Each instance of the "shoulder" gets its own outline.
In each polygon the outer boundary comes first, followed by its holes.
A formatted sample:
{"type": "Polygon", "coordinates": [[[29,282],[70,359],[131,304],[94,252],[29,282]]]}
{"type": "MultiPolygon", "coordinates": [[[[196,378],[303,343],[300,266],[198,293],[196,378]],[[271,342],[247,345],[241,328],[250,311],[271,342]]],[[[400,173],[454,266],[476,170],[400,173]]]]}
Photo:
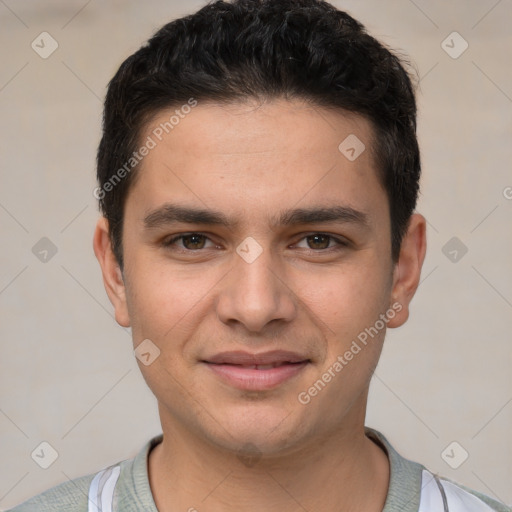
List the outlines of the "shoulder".
{"type": "Polygon", "coordinates": [[[444,491],[450,511],[493,512],[512,512],[512,508],[499,501],[496,500],[485,494],[470,488],[440,475],[439,479],[444,491]]]}
{"type": "Polygon", "coordinates": [[[97,472],[59,484],[7,511],[8,512],[87,512],[91,510],[97,510],[120,503],[119,509],[126,512],[139,510],[137,504],[144,503],[144,510],[151,512],[156,512],[156,507],[152,498],[148,477],[147,462],[149,451],[162,440],[162,433],[149,440],[134,458],[122,460],[97,472]]]}
{"type": "Polygon", "coordinates": [[[110,466],[96,473],[70,480],[51,488],[44,492],[33,497],[7,512],[80,512],[99,511],[108,503],[113,504],[115,487],[123,470],[125,480],[132,466],[133,458],[110,466]]]}
{"type": "Polygon", "coordinates": [[[15,507],[6,512],[88,512],[88,494],[90,485],[94,477],[94,473],[68,481],[51,488],[42,493],[35,496],[15,507]]]}
{"type": "Polygon", "coordinates": [[[366,435],[382,446],[387,453],[390,464],[390,480],[387,498],[383,512],[486,512],[512,512],[512,508],[497,500],[483,493],[476,491],[443,476],[435,474],[427,469],[424,465],[401,456],[395,449],[384,435],[377,430],[365,427],[366,435]]]}

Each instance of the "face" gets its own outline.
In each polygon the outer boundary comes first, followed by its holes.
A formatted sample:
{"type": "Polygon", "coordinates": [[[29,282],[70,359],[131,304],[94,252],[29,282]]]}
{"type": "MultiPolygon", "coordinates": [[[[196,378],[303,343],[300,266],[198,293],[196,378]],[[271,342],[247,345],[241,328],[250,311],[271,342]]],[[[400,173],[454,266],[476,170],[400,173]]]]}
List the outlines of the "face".
{"type": "Polygon", "coordinates": [[[421,216],[414,216],[397,265],[392,263],[390,223],[386,192],[380,184],[372,154],[372,127],[364,118],[316,108],[297,101],[276,100],[263,105],[237,103],[226,106],[200,103],[160,141],[154,131],[168,120],[173,111],[162,111],[147,127],[142,140],[152,137],[157,143],[144,158],[125,204],[123,239],[124,268],[122,277],[112,255],[104,219],[98,223],[94,248],[102,265],[106,287],[120,324],[132,327],[134,347],[144,347],[145,363],[138,361],[145,379],[158,401],[163,426],[182,430],[220,447],[237,450],[249,442],[268,455],[295,451],[343,429],[349,432],[363,424],[369,383],[380,354],[386,328],[405,322],[409,303],[416,288],[424,252],[424,228],[421,216]],[[365,145],[363,153],[354,143],[354,136],[365,145]]]}

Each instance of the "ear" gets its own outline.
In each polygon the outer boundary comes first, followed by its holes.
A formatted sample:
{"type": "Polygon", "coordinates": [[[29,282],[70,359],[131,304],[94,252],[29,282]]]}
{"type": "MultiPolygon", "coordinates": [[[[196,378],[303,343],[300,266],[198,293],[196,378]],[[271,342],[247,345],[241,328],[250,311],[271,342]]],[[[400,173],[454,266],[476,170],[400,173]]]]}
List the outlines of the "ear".
{"type": "Polygon", "coordinates": [[[402,325],[407,321],[409,314],[409,305],[418,287],[420,279],[421,271],[425,256],[426,250],[426,220],[421,214],[413,214],[410,219],[407,231],[402,241],[398,262],[396,263],[393,276],[392,299],[393,303],[398,305],[393,308],[397,313],[394,318],[389,320],[388,327],[398,327],[402,325]]]}
{"type": "Polygon", "coordinates": [[[93,239],[93,247],[102,271],[104,285],[108,296],[115,310],[115,319],[122,327],[130,327],[130,322],[126,299],[126,290],[121,269],[113,252],[109,232],[108,220],[102,216],[97,223],[93,239]]]}

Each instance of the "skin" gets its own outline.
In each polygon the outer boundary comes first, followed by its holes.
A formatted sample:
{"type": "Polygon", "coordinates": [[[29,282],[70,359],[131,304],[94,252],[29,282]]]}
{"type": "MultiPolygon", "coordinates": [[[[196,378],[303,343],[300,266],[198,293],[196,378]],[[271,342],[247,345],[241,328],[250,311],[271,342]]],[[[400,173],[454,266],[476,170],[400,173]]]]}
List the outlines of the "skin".
{"type": "MultiPolygon", "coordinates": [[[[382,511],[389,483],[389,463],[384,451],[363,434],[369,383],[380,356],[386,328],[382,329],[306,406],[298,401],[298,394],[308,390],[349,348],[353,340],[395,304],[402,306],[386,327],[398,327],[408,319],[409,304],[417,288],[425,253],[425,218],[413,214],[396,263],[392,261],[389,211],[386,193],[378,179],[372,155],[372,125],[362,117],[318,108],[300,101],[279,99],[260,104],[252,102],[218,105],[200,102],[145,158],[126,200],[123,235],[124,268],[122,273],[111,250],[106,219],[99,219],[94,237],[94,249],[102,269],[105,287],[120,325],[132,327],[134,348],[147,338],[159,348],[160,354],[148,367],[138,361],[145,380],[157,398],[164,439],[149,455],[150,484],[158,510],[260,511],[333,510],[382,511]],[[221,351],[240,350],[259,353],[277,349],[296,351],[312,361],[300,373],[269,391],[244,391],[224,383],[200,361],[221,351]],[[179,222],[145,227],[144,218],[167,203],[216,210],[239,223],[230,227],[179,222]],[[367,222],[343,221],[273,226],[271,221],[286,209],[335,206],[351,207],[364,215],[367,222]],[[355,161],[349,161],[337,148],[349,134],[355,134],[367,148],[355,161]],[[235,250],[248,236],[256,240],[263,252],[249,264],[235,250]],[[208,238],[180,239],[172,245],[165,245],[174,235],[200,233],[208,238]],[[257,453],[253,462],[246,458],[252,451],[257,453]]],[[[146,128],[144,138],[173,112],[161,111],[146,128]]]]}

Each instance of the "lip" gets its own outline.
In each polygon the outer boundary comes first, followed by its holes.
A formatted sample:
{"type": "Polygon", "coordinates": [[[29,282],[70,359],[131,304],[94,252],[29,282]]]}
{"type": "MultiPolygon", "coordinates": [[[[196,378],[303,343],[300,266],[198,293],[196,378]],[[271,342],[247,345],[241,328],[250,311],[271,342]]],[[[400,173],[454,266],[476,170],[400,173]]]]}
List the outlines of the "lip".
{"type": "Polygon", "coordinates": [[[294,352],[281,350],[275,350],[259,353],[252,353],[241,351],[236,351],[222,352],[214,355],[203,360],[208,363],[219,364],[244,365],[263,365],[283,363],[296,363],[310,360],[307,357],[294,352]]]}
{"type": "Polygon", "coordinates": [[[240,351],[225,352],[217,354],[202,361],[215,375],[228,384],[239,389],[256,391],[261,390],[270,390],[299,374],[311,362],[308,358],[293,352],[279,350],[256,354],[240,351]],[[256,368],[262,365],[266,368],[256,368]]]}

